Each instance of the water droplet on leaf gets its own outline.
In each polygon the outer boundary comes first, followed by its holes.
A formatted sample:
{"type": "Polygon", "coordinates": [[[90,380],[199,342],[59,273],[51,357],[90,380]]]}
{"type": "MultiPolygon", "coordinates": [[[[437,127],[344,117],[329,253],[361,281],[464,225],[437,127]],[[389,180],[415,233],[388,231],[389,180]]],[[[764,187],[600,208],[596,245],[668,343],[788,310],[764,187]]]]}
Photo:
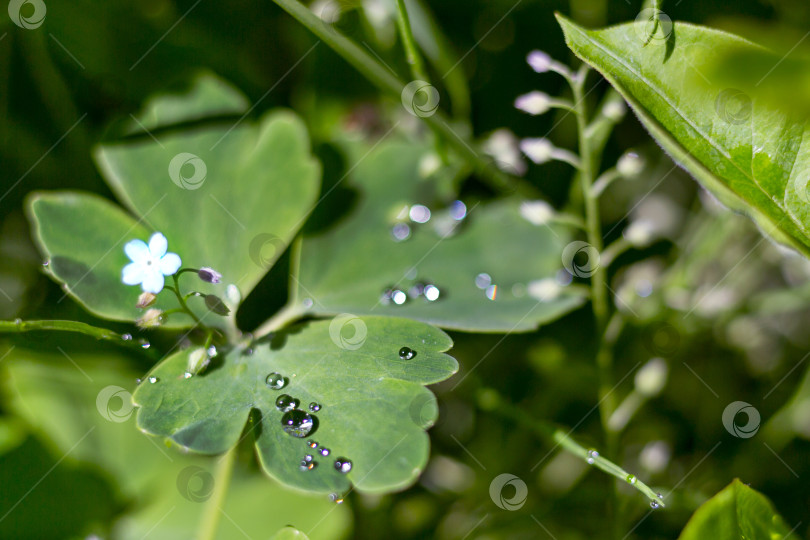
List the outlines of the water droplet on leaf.
{"type": "Polygon", "coordinates": [[[186,379],[192,378],[193,374],[187,371],[186,371],[183,376],[186,379]]]}
{"type": "Polygon", "coordinates": [[[352,463],[350,460],[341,457],[336,459],[334,465],[335,469],[344,474],[350,472],[352,468],[352,463]]]}
{"type": "Polygon", "coordinates": [[[323,456],[328,456],[330,453],[330,449],[325,447],[322,447],[319,452],[323,456]]]}
{"type": "Polygon", "coordinates": [[[475,278],[475,284],[478,289],[484,290],[491,285],[492,279],[490,275],[486,273],[479,273],[475,278]]]}
{"type": "Polygon", "coordinates": [[[654,500],[651,500],[650,503],[650,507],[653,509],[657,509],[660,507],[660,503],[654,500]]]}
{"type": "Polygon", "coordinates": [[[154,384],[158,382],[159,382],[159,378],[154,376],[150,376],[148,379],[149,383],[154,384]]]}
{"type": "Polygon", "coordinates": [[[281,389],[286,386],[287,380],[280,374],[276,372],[272,372],[267,376],[265,381],[267,385],[273,389],[277,390],[281,389]]]}
{"type": "Polygon", "coordinates": [[[587,453],[587,457],[586,460],[588,464],[592,464],[596,461],[594,460],[599,457],[599,453],[597,450],[593,449],[589,449],[587,453]]]}
{"type": "Polygon", "coordinates": [[[336,493],[331,493],[329,496],[329,500],[337,504],[342,504],[344,500],[341,496],[336,493]]]}
{"type": "Polygon", "coordinates": [[[405,360],[410,360],[414,358],[418,354],[414,350],[407,347],[402,347],[399,351],[399,355],[400,359],[405,360]]]}
{"type": "Polygon", "coordinates": [[[283,412],[291,411],[296,408],[299,404],[299,400],[296,399],[286,394],[282,394],[276,399],[275,404],[278,409],[283,412]]]}
{"type": "Polygon", "coordinates": [[[309,405],[309,410],[313,412],[317,412],[321,409],[321,405],[315,402],[311,402],[309,405]]]}
{"type": "Polygon", "coordinates": [[[318,447],[318,443],[312,440],[307,441],[307,443],[310,448],[314,448],[318,447]]]}
{"type": "Polygon", "coordinates": [[[423,292],[425,299],[431,302],[438,300],[439,296],[440,296],[440,292],[439,288],[432,284],[425,285],[424,292],[423,292]]]}
{"type": "Polygon", "coordinates": [[[131,341],[132,339],[132,335],[127,333],[128,334],[124,334],[121,336],[122,340],[127,341],[131,341]]]}
{"type": "Polygon", "coordinates": [[[284,431],[292,436],[301,438],[306,436],[311,432],[314,425],[313,417],[304,411],[299,409],[293,409],[293,410],[286,412],[281,419],[281,423],[284,431]]]}
{"type": "Polygon", "coordinates": [[[633,475],[631,474],[626,477],[627,484],[635,485],[637,481],[636,477],[633,475]]]}

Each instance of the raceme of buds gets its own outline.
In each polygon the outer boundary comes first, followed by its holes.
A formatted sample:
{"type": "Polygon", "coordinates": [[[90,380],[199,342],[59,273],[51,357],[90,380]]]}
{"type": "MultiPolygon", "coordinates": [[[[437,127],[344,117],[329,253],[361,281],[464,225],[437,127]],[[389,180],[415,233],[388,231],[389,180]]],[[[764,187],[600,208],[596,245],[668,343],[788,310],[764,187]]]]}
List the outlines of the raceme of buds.
{"type": "Polygon", "coordinates": [[[139,296],[136,305],[136,307],[140,309],[144,309],[154,304],[156,300],[156,295],[152,293],[148,292],[142,292],[139,296]]]}
{"type": "Polygon", "coordinates": [[[152,328],[160,326],[163,321],[163,313],[161,309],[150,308],[141,317],[136,320],[136,325],[141,328],[152,328]]]}
{"type": "Polygon", "coordinates": [[[219,272],[209,267],[203,267],[198,270],[198,276],[201,280],[206,282],[215,284],[220,283],[222,276],[219,272]]]}

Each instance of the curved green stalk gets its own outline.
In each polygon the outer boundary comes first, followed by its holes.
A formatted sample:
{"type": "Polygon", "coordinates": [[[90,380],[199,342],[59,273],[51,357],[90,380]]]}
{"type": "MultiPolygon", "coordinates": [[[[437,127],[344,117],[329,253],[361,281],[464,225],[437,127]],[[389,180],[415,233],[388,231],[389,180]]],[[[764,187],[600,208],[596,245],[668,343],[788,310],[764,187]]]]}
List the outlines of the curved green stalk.
{"type": "MultiPolygon", "coordinates": [[[[391,73],[375,59],[354,43],[322,20],[308,8],[296,0],[272,0],[278,5],[324,42],[372,83],[385,93],[399,100],[405,83],[391,73]]],[[[474,148],[474,143],[463,134],[457,132],[453,129],[447,116],[439,109],[434,112],[421,118],[442,137],[446,144],[471,165],[486,183],[498,191],[508,193],[518,192],[528,197],[536,198],[538,194],[536,188],[510,175],[504,173],[495,167],[492,161],[486,158],[483,152],[474,148]]]]}
{"type": "Polygon", "coordinates": [[[646,496],[650,502],[662,507],[666,506],[658,493],[638,478],[603,456],[593,449],[587,449],[570,437],[570,430],[567,432],[554,424],[533,418],[522,409],[509,403],[492,389],[488,389],[483,392],[495,397],[494,403],[490,402],[484,405],[478,404],[484,409],[498,413],[537,434],[547,443],[560,447],[589,464],[618,479],[630,485],[646,496]]]}
{"type": "Polygon", "coordinates": [[[202,520],[196,538],[199,540],[215,540],[223,504],[228,490],[235,460],[236,450],[236,445],[223,455],[218,462],[214,477],[214,482],[213,491],[206,503],[202,515],[202,520]]]}
{"type": "Polygon", "coordinates": [[[107,329],[93,326],[82,322],[66,320],[24,320],[18,319],[14,321],[0,321],[0,333],[19,333],[33,331],[61,331],[77,333],[87,335],[99,340],[109,341],[130,348],[135,348],[142,349],[141,345],[131,339],[127,339],[122,335],[107,329]]]}

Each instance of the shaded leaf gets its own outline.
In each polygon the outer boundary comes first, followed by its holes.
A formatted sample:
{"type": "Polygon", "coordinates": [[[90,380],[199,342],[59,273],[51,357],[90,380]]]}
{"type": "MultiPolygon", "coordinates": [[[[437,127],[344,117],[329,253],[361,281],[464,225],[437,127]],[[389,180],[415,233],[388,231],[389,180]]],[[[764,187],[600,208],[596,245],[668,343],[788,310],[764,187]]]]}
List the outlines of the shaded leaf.
{"type": "Polygon", "coordinates": [[[415,223],[407,218],[409,206],[420,202],[423,193],[429,190],[429,180],[420,180],[419,163],[428,150],[423,146],[401,141],[385,141],[370,151],[364,147],[349,147],[349,184],[361,192],[360,202],[350,215],[330,231],[303,239],[299,276],[290,284],[298,289],[298,302],[304,304],[311,299],[310,313],[330,315],[346,312],[409,317],[452,329],[470,331],[529,331],[570,311],[582,303],[581,294],[563,289],[558,297],[535,297],[527,293],[528,283],[546,278],[554,278],[563,267],[560,255],[570,239],[570,230],[553,223],[534,225],[520,215],[520,201],[511,199],[473,205],[468,208],[468,217],[459,225],[457,234],[445,238],[436,228],[448,225],[448,216],[435,207],[429,223],[415,223]],[[433,283],[440,291],[440,298],[432,303],[421,297],[408,300],[404,305],[380,302],[386,288],[392,287],[407,291],[421,282],[433,283]],[[489,300],[485,288],[476,287],[476,275],[487,273],[498,288],[489,292],[496,300],[489,300]],[[396,223],[407,224],[411,236],[397,243],[392,236],[392,228],[396,223]]]}

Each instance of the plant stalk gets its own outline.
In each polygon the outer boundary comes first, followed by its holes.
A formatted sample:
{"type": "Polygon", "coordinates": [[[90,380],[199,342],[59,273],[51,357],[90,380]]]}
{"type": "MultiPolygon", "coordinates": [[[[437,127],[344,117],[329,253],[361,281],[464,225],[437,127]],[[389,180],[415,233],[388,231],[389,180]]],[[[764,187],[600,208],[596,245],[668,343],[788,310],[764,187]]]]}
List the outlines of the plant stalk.
{"type": "Polygon", "coordinates": [[[223,455],[218,462],[214,477],[214,484],[213,491],[210,497],[206,502],[201,523],[196,538],[199,540],[215,540],[223,505],[229,486],[235,461],[236,449],[236,445],[223,455]]]}
{"type": "Polygon", "coordinates": [[[66,320],[25,320],[18,319],[14,321],[0,321],[0,333],[19,333],[33,331],[62,331],[78,333],[94,337],[95,339],[109,341],[130,348],[142,349],[141,345],[137,342],[130,339],[125,339],[122,335],[107,329],[93,326],[82,322],[66,320]]]}

